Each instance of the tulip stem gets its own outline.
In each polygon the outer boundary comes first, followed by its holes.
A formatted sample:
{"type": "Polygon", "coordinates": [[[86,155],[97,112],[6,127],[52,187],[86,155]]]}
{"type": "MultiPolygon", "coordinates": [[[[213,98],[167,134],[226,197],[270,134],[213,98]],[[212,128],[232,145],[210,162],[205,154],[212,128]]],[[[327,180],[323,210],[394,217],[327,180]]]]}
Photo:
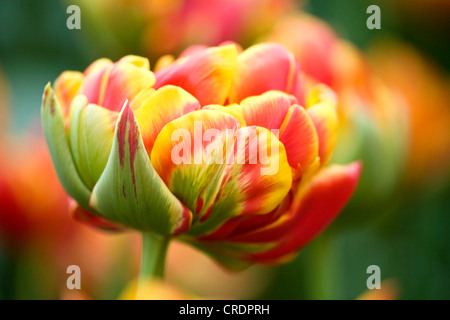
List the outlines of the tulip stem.
{"type": "Polygon", "coordinates": [[[335,269],[338,267],[336,263],[337,258],[335,252],[331,248],[331,241],[332,239],[330,234],[324,233],[313,242],[310,246],[311,254],[310,258],[311,266],[311,270],[310,279],[311,285],[309,294],[312,295],[308,298],[315,300],[323,299],[327,300],[331,299],[335,299],[334,295],[336,291],[336,278],[338,278],[338,271],[335,269]]]}
{"type": "Polygon", "coordinates": [[[165,237],[149,232],[145,232],[142,236],[143,241],[142,248],[142,257],[140,274],[139,281],[139,285],[142,285],[146,280],[158,278],[162,279],[164,275],[165,263],[166,259],[166,255],[169,243],[169,238],[165,237]]]}

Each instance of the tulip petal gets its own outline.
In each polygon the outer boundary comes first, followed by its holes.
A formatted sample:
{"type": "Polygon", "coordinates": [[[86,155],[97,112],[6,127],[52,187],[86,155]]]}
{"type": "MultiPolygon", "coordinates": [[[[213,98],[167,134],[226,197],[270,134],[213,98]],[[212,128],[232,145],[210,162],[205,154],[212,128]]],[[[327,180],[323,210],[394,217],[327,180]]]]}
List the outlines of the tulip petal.
{"type": "Polygon", "coordinates": [[[247,126],[242,113],[242,110],[238,104],[234,104],[226,106],[216,105],[208,105],[203,107],[202,110],[214,110],[224,112],[234,117],[238,120],[241,127],[243,127],[247,126]]]}
{"type": "Polygon", "coordinates": [[[140,92],[153,86],[155,82],[154,74],[149,69],[149,63],[147,59],[134,56],[126,56],[114,64],[109,73],[104,89],[103,97],[100,100],[98,104],[111,110],[119,112],[126,100],[130,101],[140,92]]]}
{"type": "Polygon", "coordinates": [[[70,196],[75,199],[84,207],[88,208],[90,192],[79,176],[74,162],[71,153],[68,141],[66,136],[65,125],[61,108],[57,99],[49,83],[45,88],[43,96],[41,111],[42,125],[44,133],[55,168],[62,185],[70,196]]]}
{"type": "Polygon", "coordinates": [[[276,91],[270,91],[260,95],[247,98],[242,100],[240,104],[243,116],[248,126],[254,126],[252,125],[263,127],[269,129],[280,129],[281,126],[290,106],[295,103],[297,103],[297,101],[294,97],[284,93],[276,91]]]}
{"type": "Polygon", "coordinates": [[[111,149],[113,140],[115,124],[117,120],[117,113],[93,104],[87,104],[87,100],[83,95],[79,95],[72,101],[70,116],[70,122],[68,128],[70,146],[75,164],[81,177],[88,188],[92,190],[102,173],[106,165],[111,149]]]}
{"type": "Polygon", "coordinates": [[[227,45],[225,46],[214,47],[198,51],[189,56],[179,59],[169,66],[160,70],[155,73],[156,79],[155,88],[159,88],[165,85],[170,84],[178,86],[187,91],[197,98],[202,106],[210,104],[216,104],[223,105],[227,98],[231,87],[233,75],[237,62],[237,50],[235,45],[227,45]]]}
{"type": "Polygon", "coordinates": [[[253,46],[241,53],[238,57],[238,65],[237,72],[230,96],[230,103],[238,103],[247,97],[258,95],[271,90],[277,90],[292,94],[295,96],[300,104],[304,104],[303,85],[300,76],[298,63],[293,54],[281,45],[274,43],[265,43],[253,46]]]}
{"type": "Polygon", "coordinates": [[[191,225],[192,214],[169,190],[153,168],[143,143],[138,125],[131,109],[126,104],[121,112],[115,129],[113,145],[105,170],[94,188],[90,201],[91,206],[100,212],[104,218],[138,230],[155,232],[167,235],[187,231],[191,225]]]}
{"type": "Polygon", "coordinates": [[[290,166],[293,168],[297,176],[309,170],[313,164],[318,162],[319,142],[317,131],[311,119],[305,109],[297,105],[293,105],[289,109],[287,114],[280,129],[280,141],[284,144],[290,166]]]}
{"type": "Polygon", "coordinates": [[[156,139],[151,155],[151,161],[155,169],[172,192],[189,208],[199,217],[206,213],[205,209],[214,201],[223,177],[223,170],[226,164],[227,146],[233,146],[236,131],[239,127],[238,121],[233,117],[223,112],[211,110],[198,110],[174,120],[165,126],[156,139]]]}
{"type": "Polygon", "coordinates": [[[169,122],[186,114],[199,109],[201,104],[190,94],[179,87],[169,85],[160,88],[156,92],[152,89],[143,91],[132,101],[130,105],[140,126],[142,138],[148,154],[150,154],[157,136],[163,127],[169,122]]]}
{"type": "Polygon", "coordinates": [[[72,101],[82,88],[84,78],[82,72],[69,71],[65,71],[57,78],[54,85],[55,89],[55,93],[57,98],[61,105],[64,119],[68,115],[70,110],[70,106],[72,101]]]}
{"type": "Polygon", "coordinates": [[[79,95],[73,100],[70,108],[70,112],[69,117],[70,121],[67,128],[68,140],[73,159],[79,174],[85,185],[92,191],[94,184],[90,177],[88,173],[88,165],[86,159],[84,155],[84,148],[80,145],[83,138],[80,132],[80,120],[83,116],[86,107],[88,103],[87,98],[83,95],[79,95]]]}
{"type": "Polygon", "coordinates": [[[190,231],[190,235],[201,235],[217,229],[226,221],[238,215],[262,215],[270,212],[277,207],[286,196],[291,186],[292,180],[291,172],[284,147],[273,133],[265,128],[252,126],[239,129],[234,146],[234,154],[228,160],[219,191],[213,204],[208,210],[208,215],[196,223],[190,231]]]}
{"type": "Polygon", "coordinates": [[[136,56],[129,55],[124,57],[115,63],[113,63],[108,59],[100,59],[91,64],[84,73],[85,77],[83,89],[83,93],[87,98],[89,103],[97,104],[113,111],[119,112],[127,99],[130,101],[141,91],[153,86],[155,82],[155,78],[153,74],[149,69],[149,63],[148,59],[136,56]]]}
{"type": "Polygon", "coordinates": [[[299,178],[302,172],[307,171],[312,164],[318,161],[318,149],[319,147],[317,133],[313,123],[304,108],[297,105],[295,97],[278,91],[270,91],[258,96],[250,97],[243,100],[240,105],[241,111],[247,125],[255,125],[271,129],[279,129],[280,140],[286,149],[289,163],[293,169],[295,174],[295,178],[299,178]]]}
{"type": "Polygon", "coordinates": [[[260,232],[251,233],[245,236],[235,237],[235,241],[253,242],[263,238],[267,241],[266,234],[270,237],[277,235],[281,236],[281,240],[275,248],[251,255],[252,260],[264,263],[270,263],[285,259],[299,250],[329,225],[346,204],[352,195],[357,185],[360,173],[361,167],[360,163],[354,163],[344,166],[333,165],[325,169],[315,176],[308,188],[301,198],[299,203],[294,205],[288,219],[274,228],[267,228],[260,232]]]}
{"type": "Polygon", "coordinates": [[[98,72],[110,67],[114,64],[113,63],[110,59],[106,58],[102,58],[98,59],[89,65],[83,73],[86,78],[90,77],[90,76],[98,73],[98,72]]]}
{"type": "Polygon", "coordinates": [[[334,93],[329,89],[321,85],[316,87],[308,98],[308,106],[307,111],[313,122],[319,137],[319,153],[320,161],[322,166],[326,164],[330,158],[334,149],[337,140],[338,120],[336,108],[336,100],[334,93]]]}
{"type": "Polygon", "coordinates": [[[109,72],[113,65],[112,61],[108,59],[102,58],[104,59],[99,59],[94,62],[85,70],[84,75],[85,76],[82,93],[86,96],[89,103],[99,104],[101,102],[104,90],[105,85],[109,72]]]}
{"type": "Polygon", "coordinates": [[[115,124],[117,121],[118,114],[109,110],[93,104],[88,104],[80,120],[80,128],[79,133],[81,137],[80,146],[87,165],[87,172],[93,184],[92,188],[100,177],[104,170],[109,157],[113,142],[115,124]]]}

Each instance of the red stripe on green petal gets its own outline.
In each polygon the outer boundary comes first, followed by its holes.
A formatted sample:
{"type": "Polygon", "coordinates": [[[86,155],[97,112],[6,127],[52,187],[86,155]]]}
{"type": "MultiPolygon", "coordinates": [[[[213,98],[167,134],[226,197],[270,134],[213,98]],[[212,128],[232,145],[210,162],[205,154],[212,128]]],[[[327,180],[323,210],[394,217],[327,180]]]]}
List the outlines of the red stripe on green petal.
{"type": "Polygon", "coordinates": [[[128,152],[130,169],[135,196],[137,196],[136,191],[136,182],[134,162],[135,157],[137,149],[139,145],[139,130],[135,121],[134,115],[129,105],[125,102],[126,106],[122,112],[122,116],[121,120],[117,125],[117,132],[118,146],[119,160],[122,170],[125,164],[125,151],[127,146],[128,152]]]}

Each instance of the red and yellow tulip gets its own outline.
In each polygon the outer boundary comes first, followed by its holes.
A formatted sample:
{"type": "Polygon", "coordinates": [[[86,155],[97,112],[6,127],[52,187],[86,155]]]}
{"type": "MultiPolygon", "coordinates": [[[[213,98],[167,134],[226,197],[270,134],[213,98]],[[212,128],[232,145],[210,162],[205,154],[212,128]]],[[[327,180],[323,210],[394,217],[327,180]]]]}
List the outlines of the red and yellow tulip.
{"type": "Polygon", "coordinates": [[[148,60],[137,56],[127,56],[114,63],[105,59],[97,60],[83,72],[64,72],[56,81],[53,90],[48,84],[43,94],[42,119],[47,142],[60,179],[66,190],[80,205],[79,213],[95,217],[93,222],[106,227],[105,220],[121,226],[167,237],[174,236],[203,250],[228,267],[238,269],[253,263],[272,263],[285,261],[327,226],[345,205],[355,189],[360,169],[359,164],[325,167],[334,147],[338,125],[334,93],[324,85],[307,86],[294,55],[279,44],[267,43],[254,46],[244,51],[232,43],[215,47],[190,47],[177,60],[161,63],[156,73],[150,72],[148,60]],[[183,150],[180,162],[174,161],[174,150],[183,150]],[[258,138],[255,144],[246,141],[246,136],[253,135],[258,138]],[[208,138],[203,136],[212,130],[216,133],[208,138]],[[181,131],[188,134],[173,139],[181,131]],[[261,161],[261,151],[265,154],[265,161],[261,161]],[[198,144],[197,134],[204,138],[198,144]]]}

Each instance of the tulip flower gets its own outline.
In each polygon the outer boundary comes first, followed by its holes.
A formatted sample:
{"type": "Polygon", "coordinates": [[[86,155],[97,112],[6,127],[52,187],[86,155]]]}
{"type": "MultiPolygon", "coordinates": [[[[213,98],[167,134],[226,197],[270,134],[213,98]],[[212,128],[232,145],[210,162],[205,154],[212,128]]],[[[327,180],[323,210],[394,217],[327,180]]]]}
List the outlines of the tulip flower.
{"type": "Polygon", "coordinates": [[[92,217],[96,225],[106,227],[116,226],[138,230],[143,233],[142,278],[162,275],[165,253],[169,239],[176,238],[201,249],[228,268],[241,269],[253,263],[271,264],[287,261],[333,220],[351,196],[356,186],[360,170],[360,164],[326,166],[336,141],[337,119],[334,93],[324,85],[306,86],[298,63],[291,52],[278,44],[266,43],[242,51],[237,45],[231,44],[214,47],[191,47],[172,63],[161,65],[157,73],[150,72],[148,59],[129,55],[114,63],[105,59],[97,60],[83,72],[64,72],[55,82],[54,89],[48,84],[43,92],[42,118],[45,135],[59,177],[66,190],[79,204],[78,214],[92,217]]]}

